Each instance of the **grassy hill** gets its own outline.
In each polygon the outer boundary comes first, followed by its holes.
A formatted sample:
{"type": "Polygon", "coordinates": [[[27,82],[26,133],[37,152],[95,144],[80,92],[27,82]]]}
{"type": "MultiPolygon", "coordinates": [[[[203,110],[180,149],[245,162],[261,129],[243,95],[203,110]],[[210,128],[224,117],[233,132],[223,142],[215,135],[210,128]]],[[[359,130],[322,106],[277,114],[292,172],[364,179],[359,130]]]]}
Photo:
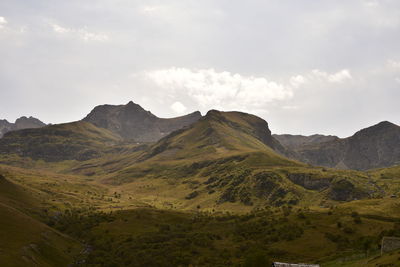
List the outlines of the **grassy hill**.
{"type": "Polygon", "coordinates": [[[270,260],[289,262],[319,262],[323,266],[358,266],[372,263],[385,264],[396,261],[397,254],[377,256],[382,235],[400,236],[399,224],[400,220],[400,166],[371,170],[367,172],[316,167],[289,159],[290,153],[273,137],[265,121],[255,116],[239,112],[210,111],[207,115],[188,127],[174,132],[155,143],[139,144],[127,142],[109,131],[84,122],[48,126],[40,129],[18,131],[6,134],[0,143],[0,190],[0,244],[0,262],[6,262],[10,266],[32,265],[47,266],[66,266],[70,263],[84,259],[87,266],[218,266],[266,266],[270,260]],[[79,253],[84,246],[83,254],[79,253]]]}
{"type": "Polygon", "coordinates": [[[154,144],[123,155],[114,155],[88,161],[73,167],[70,171],[77,174],[89,175],[94,179],[113,188],[121,206],[125,206],[133,200],[139,201],[155,207],[191,210],[227,210],[242,212],[266,206],[299,205],[334,205],[335,202],[369,198],[381,193],[374,182],[366,175],[359,172],[317,168],[284,157],[287,152],[272,136],[267,123],[258,117],[246,113],[210,111],[207,115],[189,127],[174,132],[154,144]]]}
{"type": "Polygon", "coordinates": [[[0,174],[0,242],[0,261],[3,266],[66,266],[73,261],[82,248],[81,244],[72,238],[67,236],[48,226],[38,219],[41,202],[28,188],[21,186],[10,181],[0,174]]]}
{"type": "Polygon", "coordinates": [[[87,160],[91,158],[101,157],[111,146],[117,144],[121,139],[116,135],[105,129],[99,128],[87,122],[74,122],[64,124],[52,125],[41,128],[33,129],[26,129],[10,132],[0,139],[0,154],[3,158],[13,154],[24,157],[51,162],[66,160],[87,160]]]}

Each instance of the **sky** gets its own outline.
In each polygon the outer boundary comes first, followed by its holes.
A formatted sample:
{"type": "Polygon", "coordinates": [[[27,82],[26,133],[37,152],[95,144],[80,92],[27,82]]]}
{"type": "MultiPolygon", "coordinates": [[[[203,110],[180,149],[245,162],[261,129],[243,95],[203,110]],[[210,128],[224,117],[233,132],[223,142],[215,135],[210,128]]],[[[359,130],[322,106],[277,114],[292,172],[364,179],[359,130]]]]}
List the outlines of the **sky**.
{"type": "Polygon", "coordinates": [[[161,1],[117,0],[84,1],[80,0],[0,0],[0,118],[12,121],[21,116],[34,116],[47,123],[58,123],[80,120],[99,104],[126,104],[131,100],[160,117],[175,117],[199,110],[204,114],[211,109],[248,112],[266,119],[273,133],[310,134],[330,134],[346,137],[361,129],[385,120],[400,124],[400,0],[334,0],[326,1],[304,0],[165,0],[161,1]]]}

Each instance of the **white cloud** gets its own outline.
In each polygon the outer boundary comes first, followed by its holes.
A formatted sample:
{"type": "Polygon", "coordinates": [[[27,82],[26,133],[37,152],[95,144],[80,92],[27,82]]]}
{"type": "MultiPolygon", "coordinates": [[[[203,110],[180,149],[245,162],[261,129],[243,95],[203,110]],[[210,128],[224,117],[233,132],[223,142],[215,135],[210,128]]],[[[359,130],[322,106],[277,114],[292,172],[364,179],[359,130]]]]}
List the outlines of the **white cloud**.
{"type": "Polygon", "coordinates": [[[352,79],[352,75],[351,75],[349,70],[345,69],[344,69],[333,74],[330,74],[326,72],[316,69],[311,71],[311,74],[313,77],[318,79],[327,81],[331,83],[341,83],[347,80],[348,80],[352,79]]]}
{"type": "Polygon", "coordinates": [[[390,60],[388,60],[387,64],[389,67],[390,68],[393,70],[399,70],[400,72],[400,61],[390,60]]]}
{"type": "Polygon", "coordinates": [[[250,106],[257,107],[262,106],[269,102],[287,99],[293,96],[292,89],[288,86],[272,81],[270,81],[263,77],[245,76],[238,74],[233,74],[227,71],[221,72],[217,72],[213,69],[192,70],[185,68],[170,68],[145,73],[146,76],[156,83],[160,87],[169,89],[176,92],[185,93],[197,102],[201,107],[218,107],[225,103],[229,103],[229,106],[250,106]]]}
{"type": "Polygon", "coordinates": [[[290,84],[295,88],[297,88],[306,82],[306,81],[305,77],[301,75],[296,75],[298,76],[294,76],[290,78],[290,84]]]}
{"type": "Polygon", "coordinates": [[[375,8],[379,6],[379,2],[376,0],[365,0],[364,3],[367,7],[371,8],[375,8]]]}
{"type": "Polygon", "coordinates": [[[103,33],[95,33],[87,31],[87,29],[83,28],[85,29],[81,29],[78,31],[82,39],[86,41],[98,41],[102,42],[104,41],[108,41],[109,39],[108,35],[107,35],[103,33]]]}
{"type": "Polygon", "coordinates": [[[60,33],[62,34],[64,33],[68,33],[72,31],[72,29],[65,28],[60,26],[60,25],[55,24],[51,24],[52,27],[54,32],[60,33]]]}
{"type": "Polygon", "coordinates": [[[102,42],[104,41],[108,41],[109,39],[108,35],[107,35],[103,33],[97,33],[91,32],[85,27],[78,29],[66,28],[54,23],[51,23],[50,26],[52,27],[53,31],[57,33],[58,34],[70,34],[82,40],[87,41],[98,41],[102,42]]]}
{"type": "Polygon", "coordinates": [[[345,69],[333,74],[332,74],[328,76],[328,80],[329,82],[338,83],[342,82],[349,79],[352,79],[352,77],[349,71],[350,70],[345,69]]]}
{"type": "Polygon", "coordinates": [[[7,23],[8,23],[6,19],[4,17],[0,16],[0,29],[4,28],[7,23]]]}
{"type": "Polygon", "coordinates": [[[181,102],[177,101],[178,102],[174,102],[171,106],[172,109],[175,113],[180,114],[184,114],[187,109],[181,102]]]}
{"type": "Polygon", "coordinates": [[[161,6],[145,6],[141,8],[141,12],[147,14],[152,14],[156,12],[161,9],[161,6]]]}

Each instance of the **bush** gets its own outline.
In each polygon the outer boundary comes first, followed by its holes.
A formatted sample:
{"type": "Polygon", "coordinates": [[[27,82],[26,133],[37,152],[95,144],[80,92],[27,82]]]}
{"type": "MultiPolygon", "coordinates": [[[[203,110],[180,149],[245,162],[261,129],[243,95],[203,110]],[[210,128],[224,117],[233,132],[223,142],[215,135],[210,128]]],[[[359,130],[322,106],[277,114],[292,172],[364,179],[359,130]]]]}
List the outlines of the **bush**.
{"type": "Polygon", "coordinates": [[[262,267],[269,266],[271,265],[271,261],[263,251],[258,250],[258,251],[251,252],[246,256],[243,267],[262,267]]]}

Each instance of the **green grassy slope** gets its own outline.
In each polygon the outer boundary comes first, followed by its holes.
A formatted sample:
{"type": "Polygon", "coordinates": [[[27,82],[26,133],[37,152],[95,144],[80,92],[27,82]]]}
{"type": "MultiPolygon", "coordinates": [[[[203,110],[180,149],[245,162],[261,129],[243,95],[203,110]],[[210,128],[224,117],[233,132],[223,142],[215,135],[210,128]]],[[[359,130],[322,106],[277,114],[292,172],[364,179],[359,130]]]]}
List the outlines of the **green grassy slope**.
{"type": "Polygon", "coordinates": [[[0,179],[0,260],[1,266],[68,266],[80,252],[81,246],[77,241],[49,227],[39,220],[41,207],[41,201],[27,188],[14,183],[8,180],[1,174],[0,179]]]}
{"type": "Polygon", "coordinates": [[[267,205],[281,206],[286,204],[293,205],[334,205],[335,201],[346,201],[372,197],[380,194],[380,190],[368,176],[360,172],[346,171],[318,168],[293,161],[281,155],[285,152],[280,145],[272,136],[265,121],[253,115],[237,112],[228,112],[210,111],[207,115],[190,127],[176,131],[155,144],[129,154],[115,155],[85,162],[71,169],[72,172],[79,174],[90,174],[93,179],[114,187],[115,192],[121,196],[118,201],[121,206],[127,206],[133,199],[160,208],[171,208],[195,210],[200,206],[202,210],[231,210],[243,212],[267,205]]]}
{"type": "Polygon", "coordinates": [[[139,209],[114,212],[113,214],[65,214],[55,227],[63,228],[72,235],[78,235],[89,242],[93,249],[86,260],[89,266],[97,264],[113,264],[118,266],[248,266],[243,264],[254,260],[255,255],[263,255],[264,263],[254,266],[268,266],[268,261],[321,263],[321,266],[341,266],[339,262],[351,263],[357,254],[358,260],[366,260],[377,253],[380,239],[384,235],[396,228],[396,223],[385,220],[366,218],[356,214],[349,213],[339,207],[317,211],[284,207],[261,210],[242,215],[228,214],[189,213],[151,209],[139,209]],[[74,225],[76,215],[80,215],[82,225],[93,225],[84,231],[74,225]],[[94,226],[93,221],[100,222],[94,226]]]}
{"type": "Polygon", "coordinates": [[[271,136],[266,122],[252,115],[236,112],[211,111],[201,120],[189,127],[175,132],[154,144],[139,145],[120,142],[119,137],[87,123],[74,123],[45,127],[43,132],[19,132],[0,140],[1,161],[10,165],[0,165],[0,173],[7,178],[0,181],[0,237],[0,260],[12,266],[35,264],[42,266],[65,266],[77,256],[80,245],[74,238],[91,245],[85,256],[88,264],[106,264],[118,266],[172,266],[238,266],[261,259],[294,262],[320,262],[322,266],[361,266],[356,264],[396,262],[397,253],[375,259],[380,239],[384,235],[400,236],[399,167],[362,172],[315,167],[291,160],[283,156],[286,152],[271,136]],[[17,154],[9,154],[5,148],[17,154]]]}
{"type": "Polygon", "coordinates": [[[167,160],[185,160],[189,159],[196,160],[212,159],[237,154],[257,151],[261,151],[272,158],[275,158],[277,164],[295,164],[294,162],[278,155],[274,149],[278,150],[282,148],[276,140],[272,138],[268,125],[265,121],[253,115],[239,112],[221,112],[213,110],[208,112],[207,115],[189,128],[177,131],[168,136],[153,146],[151,150],[144,155],[142,159],[167,160]]]}

